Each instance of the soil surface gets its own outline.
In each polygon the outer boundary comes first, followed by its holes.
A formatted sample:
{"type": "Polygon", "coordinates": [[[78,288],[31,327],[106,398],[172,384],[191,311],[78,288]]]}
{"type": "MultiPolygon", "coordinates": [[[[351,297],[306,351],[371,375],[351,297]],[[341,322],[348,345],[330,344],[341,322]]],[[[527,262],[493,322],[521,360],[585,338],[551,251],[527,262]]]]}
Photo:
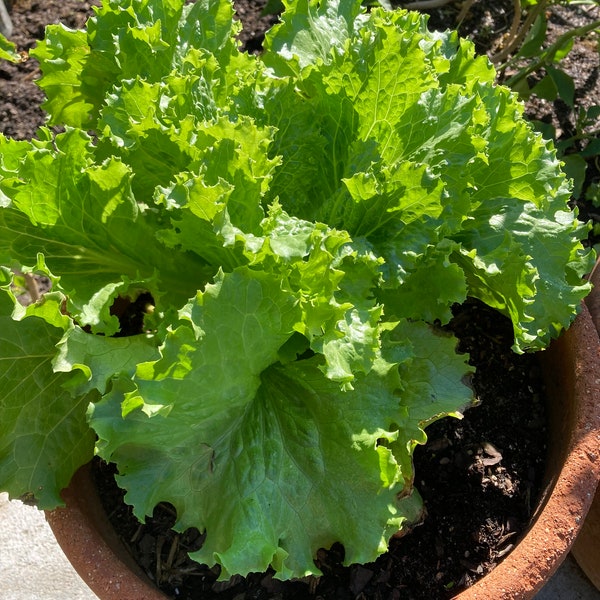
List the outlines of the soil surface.
{"type": "MultiPolygon", "coordinates": [[[[518,356],[511,353],[512,333],[509,322],[475,301],[457,308],[451,327],[460,339],[460,351],[469,353],[477,370],[472,383],[481,406],[467,411],[463,420],[443,419],[427,428],[429,442],[415,452],[416,485],[424,499],[427,513],[424,523],[402,538],[391,540],[390,551],[371,564],[342,567],[344,548],[338,545],[319,551],[317,558],[323,577],[282,583],[266,572],[217,583],[218,570],[192,563],[186,556],[203,542],[197,530],[178,535],[169,529],[175,520],[172,507],[160,504],[147,524],[140,524],[122,501],[122,492],[114,485],[113,466],[98,462],[96,473],[105,498],[107,510],[126,543],[148,574],[172,597],[190,600],[210,598],[227,600],[320,598],[324,600],[415,599],[449,598],[493,568],[520,538],[536,505],[537,492],[544,469],[545,416],[542,390],[535,356],[518,356]]],[[[0,131],[16,139],[30,139],[45,119],[40,108],[44,96],[34,83],[40,72],[33,58],[21,64],[0,63],[0,131]]],[[[499,0],[493,3],[478,1],[462,16],[459,1],[431,12],[430,26],[443,29],[456,26],[460,20],[460,33],[474,40],[480,52],[500,52],[513,19],[513,0],[499,0]]],[[[20,50],[29,51],[43,35],[44,25],[61,21],[70,27],[82,27],[96,1],[82,0],[14,0],[12,14],[14,29],[12,38],[20,50]]],[[[576,81],[576,100],[586,105],[600,104],[597,48],[590,41],[577,45],[563,66],[576,81]]],[[[240,37],[246,51],[259,52],[265,29],[277,20],[276,15],[260,15],[266,0],[243,0],[235,2],[244,27],[240,37]]],[[[553,123],[563,136],[573,135],[576,114],[562,102],[533,101],[527,104],[527,113],[531,118],[553,123]]],[[[550,16],[551,37],[587,18],[599,18],[580,8],[555,8],[550,16]]],[[[590,170],[589,177],[597,177],[599,172],[590,170]]]]}

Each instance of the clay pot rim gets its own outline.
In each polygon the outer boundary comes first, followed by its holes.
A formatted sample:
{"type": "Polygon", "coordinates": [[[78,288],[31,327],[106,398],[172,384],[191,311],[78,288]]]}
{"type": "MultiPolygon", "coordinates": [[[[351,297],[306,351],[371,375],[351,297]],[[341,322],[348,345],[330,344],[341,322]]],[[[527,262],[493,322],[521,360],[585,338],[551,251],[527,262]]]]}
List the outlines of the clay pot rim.
{"type": "MultiPolygon", "coordinates": [[[[594,374],[600,372],[600,341],[587,309],[582,305],[582,311],[567,332],[552,344],[547,356],[567,352],[567,360],[558,361],[574,371],[574,385],[581,399],[574,414],[575,426],[560,472],[549,486],[546,497],[525,536],[493,571],[455,597],[460,600],[475,600],[531,598],[540,590],[566,557],[590,507],[600,475],[600,377],[594,374]],[[596,362],[597,369],[589,369],[589,361],[596,362]]],[[[129,555],[110,525],[102,507],[87,464],[75,475],[69,487],[62,493],[67,507],[46,512],[46,517],[58,541],[76,570],[89,587],[103,600],[166,600],[166,596],[156,588],[129,555]],[[78,485],[93,495],[89,501],[78,494],[78,485]],[[89,516],[98,520],[100,525],[91,525],[89,516]]]]}

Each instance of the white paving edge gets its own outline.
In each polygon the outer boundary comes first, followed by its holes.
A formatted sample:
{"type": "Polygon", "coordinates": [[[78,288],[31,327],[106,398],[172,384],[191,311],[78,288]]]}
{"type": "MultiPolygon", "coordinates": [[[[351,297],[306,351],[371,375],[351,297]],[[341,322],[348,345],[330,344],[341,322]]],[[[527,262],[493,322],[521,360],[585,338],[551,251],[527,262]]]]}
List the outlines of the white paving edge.
{"type": "Polygon", "coordinates": [[[9,501],[7,493],[0,493],[0,600],[98,600],[77,574],[58,545],[50,528],[42,512],[17,500],[9,501]]]}

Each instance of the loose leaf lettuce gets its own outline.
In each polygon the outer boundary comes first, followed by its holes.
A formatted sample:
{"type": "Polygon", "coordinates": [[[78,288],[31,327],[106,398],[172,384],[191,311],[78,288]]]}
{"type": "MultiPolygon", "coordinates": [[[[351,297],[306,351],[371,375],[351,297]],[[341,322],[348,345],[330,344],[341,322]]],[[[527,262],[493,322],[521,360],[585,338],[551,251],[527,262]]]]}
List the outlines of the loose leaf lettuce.
{"type": "Polygon", "coordinates": [[[344,538],[349,562],[373,561],[392,523],[397,530],[404,520],[394,502],[398,490],[412,481],[412,469],[407,448],[425,440],[421,426],[425,419],[455,411],[458,402],[467,403],[469,393],[454,376],[465,369],[463,359],[455,355],[453,339],[437,338],[426,325],[406,323],[383,348],[391,359],[409,343],[420,346],[409,361],[399,352],[407,378],[400,380],[397,364],[378,358],[367,376],[359,379],[352,393],[341,391],[339,385],[321,375],[319,355],[283,365],[277,362],[279,349],[288,337],[301,310],[279,280],[244,269],[222,276],[186,308],[184,322],[166,339],[162,360],[140,365],[133,381],[123,379],[94,409],[92,424],[99,437],[98,450],[123,465],[119,481],[128,491],[127,498],[141,519],[161,500],[170,502],[178,509],[178,530],[193,526],[213,532],[195,558],[210,563],[217,559],[226,575],[274,566],[282,578],[316,571],[311,564],[314,550],[344,538]],[[346,506],[369,506],[361,528],[348,529],[346,506]],[[408,381],[416,398],[396,393],[408,381]],[[243,362],[230,360],[233,347],[247,358],[243,362]],[[431,361],[431,346],[435,347],[438,361],[431,361]],[[416,408],[426,397],[427,410],[416,408]]]}
{"type": "Polygon", "coordinates": [[[61,134],[42,127],[33,141],[20,143],[0,135],[0,240],[3,382],[0,398],[0,484],[13,495],[34,493],[43,507],[53,506],[75,469],[95,453],[119,466],[119,481],[140,520],[161,500],[176,506],[178,530],[196,526],[207,535],[194,559],[221,566],[221,577],[273,567],[282,579],[315,573],[314,553],[338,541],[344,544],[348,563],[369,561],[385,550],[390,535],[419,516],[420,499],[413,486],[412,450],[426,441],[425,427],[440,417],[459,414],[470,403],[466,359],[456,354],[454,338],[429,325],[449,322],[452,306],[473,295],[511,317],[517,350],[540,349],[568,326],[589,286],[581,279],[593,259],[578,243],[585,229],[566,208],[570,190],[553,149],[522,118],[522,107],[507,89],[495,85],[493,68],[453,33],[429,33],[423,16],[405,11],[363,10],[359,0],[288,1],[282,20],[267,36],[261,57],[240,53],[235,37],[240,29],[229,1],[105,0],[82,32],[53,24],[34,53],[41,64],[49,125],[63,125],[61,134]],[[54,290],[26,308],[14,296],[19,277],[8,269],[49,276],[54,290]],[[123,337],[128,320],[119,307],[149,299],[132,336],[123,337]]]}
{"type": "MultiPolygon", "coordinates": [[[[34,315],[17,322],[11,315],[11,291],[5,285],[0,297],[0,394],[0,479],[3,489],[13,496],[34,494],[40,508],[54,508],[60,501],[59,491],[67,486],[75,470],[89,460],[94,444],[94,434],[87,423],[85,415],[88,404],[97,394],[83,394],[75,398],[63,388],[68,375],[53,372],[51,363],[63,331],[34,315]]],[[[5,283],[9,280],[7,272],[3,269],[1,276],[5,283]]],[[[58,309],[51,298],[48,303],[58,309]]]]}

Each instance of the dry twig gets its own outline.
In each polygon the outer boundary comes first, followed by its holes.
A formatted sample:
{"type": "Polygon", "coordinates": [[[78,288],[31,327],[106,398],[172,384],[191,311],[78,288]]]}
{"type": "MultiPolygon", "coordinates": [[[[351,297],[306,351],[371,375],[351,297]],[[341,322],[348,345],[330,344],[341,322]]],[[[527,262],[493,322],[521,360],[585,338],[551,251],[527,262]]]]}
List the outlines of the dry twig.
{"type": "Polygon", "coordinates": [[[404,3],[402,7],[408,10],[424,10],[441,7],[455,0],[416,0],[416,1],[405,4],[404,3]]]}

